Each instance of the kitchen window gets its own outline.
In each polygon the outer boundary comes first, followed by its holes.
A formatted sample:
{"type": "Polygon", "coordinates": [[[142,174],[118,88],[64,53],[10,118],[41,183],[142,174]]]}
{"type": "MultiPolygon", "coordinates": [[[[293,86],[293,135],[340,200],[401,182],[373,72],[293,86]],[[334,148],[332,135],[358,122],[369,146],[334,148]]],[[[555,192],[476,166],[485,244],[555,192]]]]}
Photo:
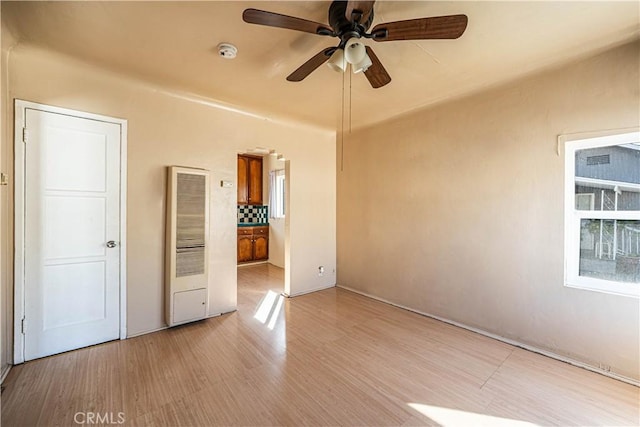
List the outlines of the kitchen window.
{"type": "Polygon", "coordinates": [[[565,146],[565,282],[567,286],[636,297],[640,297],[640,132],[628,132],[608,136],[568,141],[565,146]]]}
{"type": "Polygon", "coordinates": [[[285,169],[275,170],[270,172],[270,204],[271,218],[285,218],[285,169]]]}

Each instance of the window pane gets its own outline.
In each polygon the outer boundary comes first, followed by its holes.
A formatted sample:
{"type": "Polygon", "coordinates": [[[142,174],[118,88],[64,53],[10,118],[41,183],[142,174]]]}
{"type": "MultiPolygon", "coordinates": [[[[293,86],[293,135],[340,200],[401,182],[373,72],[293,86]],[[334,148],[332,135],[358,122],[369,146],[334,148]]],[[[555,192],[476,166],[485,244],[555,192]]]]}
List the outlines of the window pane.
{"type": "Polygon", "coordinates": [[[635,143],[577,150],[575,156],[575,195],[575,209],[580,210],[621,211],[640,210],[640,143],[635,143]]]}
{"type": "Polygon", "coordinates": [[[282,175],[278,177],[280,193],[279,207],[280,209],[281,217],[285,217],[285,181],[284,170],[282,175]]]}
{"type": "Polygon", "coordinates": [[[284,170],[276,170],[275,173],[275,194],[273,210],[273,218],[283,218],[285,215],[285,172],[284,170]]]}
{"type": "Polygon", "coordinates": [[[640,211],[640,191],[629,191],[618,188],[617,192],[613,189],[607,189],[592,187],[581,185],[575,185],[575,208],[578,210],[615,211],[627,211],[631,210],[640,211]]]}
{"type": "Polygon", "coordinates": [[[625,282],[640,283],[640,220],[612,220],[584,219],[581,221],[579,275],[588,277],[625,282]]]}
{"type": "Polygon", "coordinates": [[[631,191],[620,191],[618,201],[618,210],[624,210],[626,211],[631,210],[640,211],[640,191],[635,192],[631,191]]]}

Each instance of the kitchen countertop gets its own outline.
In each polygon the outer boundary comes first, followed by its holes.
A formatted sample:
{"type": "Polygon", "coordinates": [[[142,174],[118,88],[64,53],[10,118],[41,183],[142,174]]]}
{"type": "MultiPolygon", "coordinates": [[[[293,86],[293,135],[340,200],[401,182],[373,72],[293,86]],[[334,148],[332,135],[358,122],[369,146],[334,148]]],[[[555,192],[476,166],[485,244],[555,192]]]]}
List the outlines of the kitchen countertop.
{"type": "Polygon", "coordinates": [[[270,224],[266,223],[241,223],[236,225],[238,226],[236,227],[252,227],[263,226],[267,226],[270,224]]]}

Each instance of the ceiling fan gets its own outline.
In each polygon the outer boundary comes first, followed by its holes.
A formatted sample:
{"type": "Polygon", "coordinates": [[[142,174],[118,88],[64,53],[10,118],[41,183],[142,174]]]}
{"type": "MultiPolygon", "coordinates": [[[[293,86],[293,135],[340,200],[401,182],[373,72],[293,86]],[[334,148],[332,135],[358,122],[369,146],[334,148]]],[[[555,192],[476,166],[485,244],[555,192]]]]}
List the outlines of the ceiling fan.
{"type": "Polygon", "coordinates": [[[338,46],[325,48],[302,65],[287,77],[287,81],[300,82],[321,65],[330,59],[329,64],[333,69],[344,71],[349,63],[354,73],[363,72],[373,88],[379,88],[389,83],[391,78],[371,48],[361,43],[360,39],[365,38],[380,42],[403,40],[456,39],[464,33],[468,20],[467,16],[462,14],[414,19],[378,24],[371,31],[367,32],[374,19],[374,1],[332,1],[328,11],[328,19],[330,26],[316,22],[267,11],[250,8],[243,11],[243,20],[248,23],[288,29],[325,36],[336,37],[340,39],[338,46]]]}

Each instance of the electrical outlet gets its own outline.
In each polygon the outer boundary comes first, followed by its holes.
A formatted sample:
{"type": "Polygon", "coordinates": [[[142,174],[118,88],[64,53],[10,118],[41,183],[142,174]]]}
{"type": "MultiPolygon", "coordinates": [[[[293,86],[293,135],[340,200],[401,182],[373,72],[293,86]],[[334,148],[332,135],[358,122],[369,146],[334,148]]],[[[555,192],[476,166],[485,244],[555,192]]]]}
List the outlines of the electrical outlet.
{"type": "Polygon", "coordinates": [[[323,266],[319,266],[318,269],[318,274],[319,276],[323,276],[324,274],[324,268],[323,266]]]}

